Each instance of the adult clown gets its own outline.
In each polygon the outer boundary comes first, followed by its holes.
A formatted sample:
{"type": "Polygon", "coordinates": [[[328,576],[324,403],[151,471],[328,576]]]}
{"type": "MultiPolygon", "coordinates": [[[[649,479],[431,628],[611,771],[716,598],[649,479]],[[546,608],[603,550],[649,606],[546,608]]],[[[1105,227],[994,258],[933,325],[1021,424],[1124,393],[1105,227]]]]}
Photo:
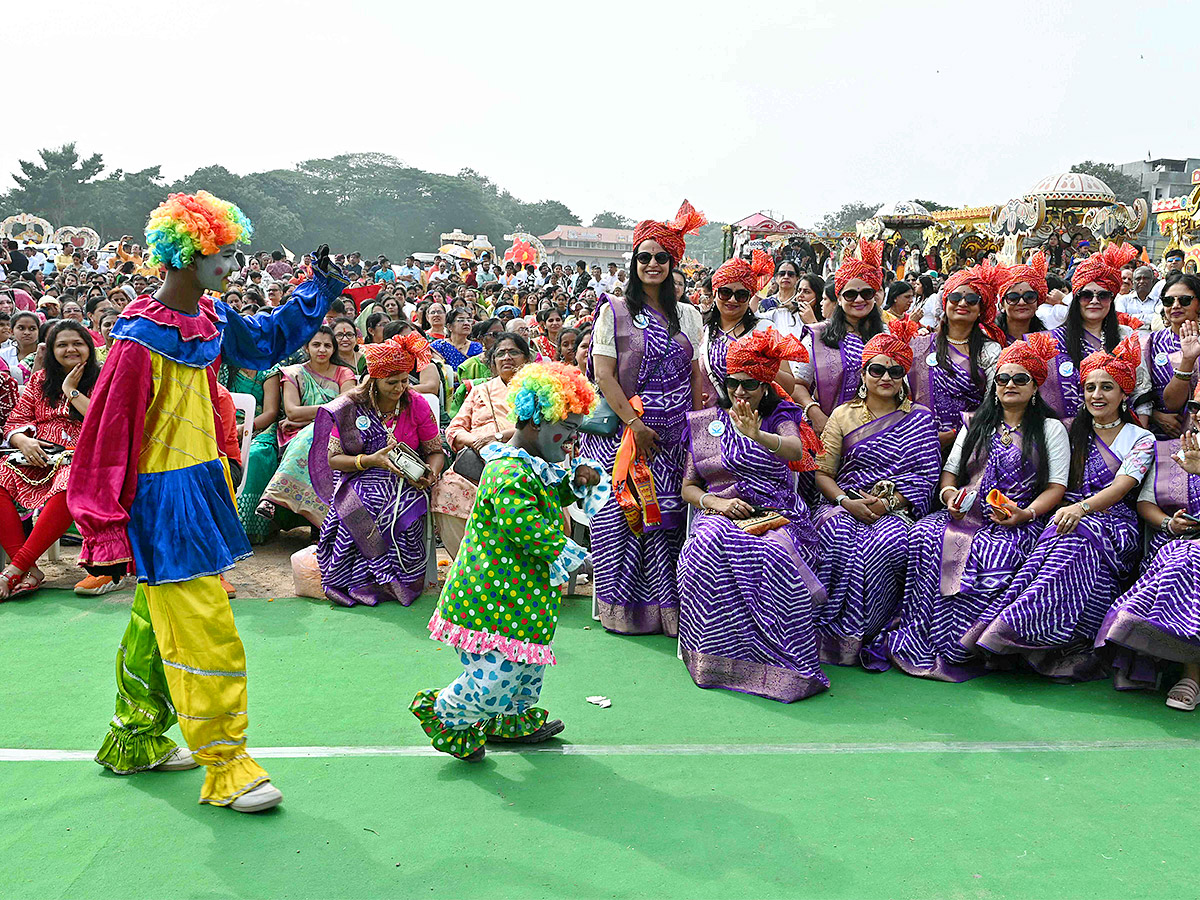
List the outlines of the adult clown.
{"type": "Polygon", "coordinates": [[[113,343],[85,420],[68,491],[68,504],[84,538],[80,562],[95,574],[120,574],[135,563],[138,580],[131,620],[118,651],[116,715],[95,761],[117,773],[208,767],[199,801],[251,813],[279,805],[283,796],[246,750],[247,699],[245,655],[219,575],[252,552],[238,520],[226,468],[218,454],[214,416],[215,366],[221,356],[232,365],[252,370],[268,369],[301,346],[315,330],[347,282],[330,268],[327,246],[320,248],[312,279],[296,288],[288,304],[247,319],[204,292],[223,290],[238,264],[236,245],[250,241],[252,224],[238,207],[204,192],[172,195],[152,213],[145,232],[153,263],[166,266],[166,281],[156,293],[130,302],[112,330],[113,343]],[[177,746],[164,733],[177,719],[191,752],[177,746]]]}

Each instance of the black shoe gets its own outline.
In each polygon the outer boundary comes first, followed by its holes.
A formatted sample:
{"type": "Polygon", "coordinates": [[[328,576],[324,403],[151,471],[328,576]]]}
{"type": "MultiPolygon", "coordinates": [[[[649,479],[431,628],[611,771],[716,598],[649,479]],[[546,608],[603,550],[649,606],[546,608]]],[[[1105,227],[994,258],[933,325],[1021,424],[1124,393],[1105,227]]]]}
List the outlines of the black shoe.
{"type": "Polygon", "coordinates": [[[543,742],[561,733],[565,727],[561,720],[551,720],[544,723],[537,731],[521,736],[488,736],[486,741],[501,743],[538,743],[543,742]]]}
{"type": "Polygon", "coordinates": [[[481,761],[484,759],[486,752],[486,746],[482,746],[466,757],[462,757],[463,761],[472,763],[481,761]]]}

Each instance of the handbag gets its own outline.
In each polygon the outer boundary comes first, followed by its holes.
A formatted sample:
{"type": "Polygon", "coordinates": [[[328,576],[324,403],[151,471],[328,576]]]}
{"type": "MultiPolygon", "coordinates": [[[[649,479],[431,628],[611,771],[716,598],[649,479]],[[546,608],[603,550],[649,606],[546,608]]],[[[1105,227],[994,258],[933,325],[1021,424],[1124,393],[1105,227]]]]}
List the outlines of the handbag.
{"type": "Polygon", "coordinates": [[[458,452],[451,467],[452,471],[476,486],[480,483],[485,462],[479,452],[472,447],[466,447],[458,452]]]}
{"type": "Polygon", "coordinates": [[[429,471],[425,462],[410,446],[404,443],[399,443],[388,454],[390,460],[403,474],[406,479],[412,482],[424,477],[429,471]]]}
{"type": "Polygon", "coordinates": [[[578,432],[606,437],[616,436],[623,424],[619,417],[602,394],[593,412],[580,426],[578,432]]]}
{"type": "Polygon", "coordinates": [[[788,524],[791,521],[776,510],[756,507],[754,515],[748,518],[731,520],[738,528],[751,535],[760,535],[788,524]]]}

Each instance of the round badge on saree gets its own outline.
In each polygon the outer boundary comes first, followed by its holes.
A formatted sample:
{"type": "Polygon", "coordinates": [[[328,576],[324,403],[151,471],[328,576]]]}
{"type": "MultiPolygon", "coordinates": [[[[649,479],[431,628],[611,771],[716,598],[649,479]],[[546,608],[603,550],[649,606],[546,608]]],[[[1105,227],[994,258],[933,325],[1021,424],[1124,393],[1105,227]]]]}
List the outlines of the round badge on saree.
{"type": "Polygon", "coordinates": [[[639,329],[645,330],[649,324],[649,318],[644,314],[639,314],[633,317],[633,324],[639,329]]]}
{"type": "Polygon", "coordinates": [[[708,430],[711,435],[715,437],[721,437],[725,432],[726,428],[724,422],[718,420],[709,423],[708,430]]]}
{"type": "Polygon", "coordinates": [[[370,425],[370,418],[364,414],[357,417],[355,421],[356,427],[361,431],[367,429],[370,425]]]}
{"type": "Polygon", "coordinates": [[[1159,352],[1155,357],[1155,364],[1159,366],[1163,366],[1167,364],[1169,357],[1166,352],[1159,352]]]}
{"type": "Polygon", "coordinates": [[[937,366],[938,362],[937,356],[935,352],[927,355],[926,360],[926,364],[929,366],[937,366]]]}
{"type": "Polygon", "coordinates": [[[1070,377],[1074,371],[1074,364],[1070,361],[1065,361],[1060,364],[1059,369],[1060,375],[1063,377],[1070,377]]]}

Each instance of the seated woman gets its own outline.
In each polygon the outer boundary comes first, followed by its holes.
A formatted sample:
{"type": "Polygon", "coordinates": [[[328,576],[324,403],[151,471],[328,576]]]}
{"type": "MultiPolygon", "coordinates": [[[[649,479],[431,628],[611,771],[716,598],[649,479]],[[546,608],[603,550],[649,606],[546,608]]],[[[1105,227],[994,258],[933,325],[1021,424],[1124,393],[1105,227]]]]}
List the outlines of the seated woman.
{"type": "Polygon", "coordinates": [[[727,355],[723,405],[688,414],[682,442],[688,451],[681,497],[702,513],[695,516],[678,562],[677,577],[680,602],[679,634],[681,654],[695,683],[701,687],[720,687],[790,703],[827,689],[830,682],[820,669],[813,610],[824,601],[824,589],[814,573],[817,542],[807,507],[795,490],[789,461],[810,472],[815,468],[810,452],[820,445],[795,404],[780,398],[771,380],[784,360],[805,360],[807,354],[798,340],[771,330],[751,333],[730,346],[727,355]],[[777,513],[771,530],[744,529],[735,523],[760,517],[765,509],[777,513]]]}
{"type": "MultiPolygon", "coordinates": [[[[1121,286],[1121,267],[1137,255],[1137,250],[1130,245],[1109,244],[1103,251],[1088,258],[1076,266],[1071,278],[1072,296],[1064,324],[1048,332],[1056,341],[1059,354],[1049,370],[1047,381],[1040,394],[1062,420],[1076,417],[1083,404],[1078,373],[1084,358],[1096,351],[1114,352],[1119,342],[1136,332],[1128,326],[1120,324],[1114,299],[1121,286]]],[[[1139,365],[1136,374],[1136,387],[1131,393],[1138,406],[1136,410],[1144,420],[1148,418],[1152,408],[1150,377],[1144,365],[1139,365]]]]}
{"type": "Polygon", "coordinates": [[[1093,645],[1103,619],[1136,565],[1141,546],[1134,494],[1154,461],[1155,443],[1152,433],[1136,425],[1127,403],[1134,390],[1141,349],[1137,338],[1131,335],[1118,346],[1115,355],[1097,351],[1082,362],[1081,377],[1085,402],[1069,430],[1072,454],[1066,506],[1060,508],[998,603],[981,615],[977,646],[994,654],[1017,654],[1042,675],[1065,680],[1086,680],[1103,676],[1103,667],[1093,645]]]}
{"type": "MultiPolygon", "coordinates": [[[[307,362],[282,368],[282,395],[285,418],[278,427],[278,440],[281,451],[280,463],[265,490],[256,514],[267,519],[275,519],[280,506],[319,529],[328,511],[328,506],[314,491],[309,472],[309,452],[312,446],[313,424],[319,407],[354,388],[356,384],[355,372],[343,365],[337,351],[333,329],[322,324],[306,344],[307,362]]],[[[285,516],[280,523],[282,528],[294,527],[301,522],[285,516]]]]}
{"type": "Polygon", "coordinates": [[[826,501],[815,511],[815,522],[820,548],[816,573],[829,592],[826,604],[817,611],[817,627],[822,661],[842,665],[878,665],[880,648],[869,649],[883,628],[891,621],[902,596],[912,522],[929,512],[942,458],[932,411],[905,397],[904,378],[914,359],[908,341],[918,328],[910,319],[893,319],[888,331],[869,339],[862,353],[862,381],[857,398],[834,409],[822,434],[824,449],[814,481],[826,501]]]}
{"type": "Polygon", "coordinates": [[[942,291],[945,314],[932,333],[915,338],[913,345],[914,360],[909,377],[914,399],[932,410],[936,419],[941,445],[945,451],[953,444],[964,412],[978,409],[990,384],[1005,335],[994,325],[998,290],[1008,271],[985,262],[979,265],[958,271],[947,280],[942,291]]]}
{"type": "Polygon", "coordinates": [[[280,371],[277,365],[259,373],[222,364],[218,379],[230,392],[251,395],[255,400],[255,416],[251,423],[239,423],[240,428],[251,427],[254,434],[247,457],[243,462],[243,483],[237,498],[238,517],[251,543],[260,545],[270,534],[275,524],[255,513],[267,485],[275,473],[279,460],[277,429],[281,400],[280,371]]]}
{"type": "Polygon", "coordinates": [[[1161,293],[1162,315],[1167,328],[1140,335],[1144,350],[1143,365],[1149,374],[1152,389],[1153,407],[1147,426],[1160,439],[1179,438],[1182,428],[1185,405],[1197,385],[1196,369],[1200,351],[1200,276],[1175,271],[1167,276],[1161,293]]]}
{"type": "Polygon", "coordinates": [[[468,358],[476,356],[484,350],[481,343],[471,340],[470,335],[474,323],[471,314],[467,309],[459,307],[451,310],[446,317],[446,326],[449,333],[447,338],[432,341],[432,349],[437,353],[457,372],[459,368],[468,358]]]}
{"type": "MultiPolygon", "coordinates": [[[[488,356],[495,377],[472,388],[460,410],[446,429],[446,440],[455,453],[471,448],[479,452],[494,441],[505,442],[511,438],[514,430],[508,399],[509,383],[518,370],[531,361],[529,345],[517,333],[504,333],[494,344],[488,356]]],[[[467,520],[476,498],[478,486],[451,468],[447,468],[434,487],[432,497],[434,514],[443,545],[452,558],[456,556],[464,535],[467,520]]]]}
{"type": "MultiPolygon", "coordinates": [[[[39,557],[66,532],[72,521],[66,502],[66,489],[70,472],[71,454],[79,438],[90,395],[100,372],[93,343],[87,329],[75,321],[63,320],[54,324],[48,332],[44,368],[34,372],[8,417],[4,431],[9,445],[25,459],[19,464],[7,456],[0,464],[0,543],[11,560],[0,575],[0,601],[38,590],[45,574],[35,565],[39,557]],[[32,530],[26,538],[21,516],[37,516],[32,530]],[[52,444],[65,449],[55,452],[52,444]]],[[[92,576],[80,585],[89,594],[105,593],[118,587],[120,579],[92,576]]]]}
{"type": "Polygon", "coordinates": [[[1039,306],[1046,302],[1049,290],[1046,278],[1048,269],[1046,255],[1039,249],[1027,263],[1007,267],[1008,279],[1000,288],[998,296],[1000,310],[995,323],[1007,337],[1006,343],[1024,340],[1028,334],[1048,330],[1036,314],[1039,306]]]}
{"type": "Polygon", "coordinates": [[[1183,672],[1168,692],[1166,704],[1175,709],[1194,712],[1200,699],[1200,539],[1200,464],[1200,439],[1194,431],[1185,431],[1179,441],[1158,441],[1156,465],[1144,483],[1138,502],[1138,513],[1153,531],[1140,578],[1109,610],[1094,641],[1098,649],[1106,644],[1115,649],[1114,684],[1118,689],[1155,688],[1161,671],[1181,663],[1183,672]]]}
{"type": "Polygon", "coordinates": [[[986,673],[983,657],[961,643],[982,612],[1003,595],[1011,579],[1032,550],[1044,527],[1045,519],[1062,498],[1067,484],[1070,454],[1066,429],[1050,412],[1037,393],[1057,348],[1045,335],[1032,335],[1029,342],[1017,342],[1002,350],[993,384],[980,409],[960,432],[944,466],[938,498],[948,508],[919,520],[910,532],[908,566],[903,599],[897,618],[883,634],[888,660],[909,675],[960,683],[986,673]],[[996,489],[1006,498],[996,507],[986,500],[996,489]]]}
{"type": "Polygon", "coordinates": [[[425,339],[416,332],[366,347],[367,377],[362,386],[318,409],[309,464],[315,491],[330,508],[322,527],[316,553],[326,597],[341,606],[376,605],[382,600],[395,600],[407,607],[420,595],[425,581],[427,552],[424,527],[428,506],[426,490],[436,480],[444,464],[439,431],[426,398],[408,386],[414,368],[427,364],[432,354],[425,339]],[[408,482],[388,454],[400,442],[420,453],[430,471],[418,480],[408,482]]]}

